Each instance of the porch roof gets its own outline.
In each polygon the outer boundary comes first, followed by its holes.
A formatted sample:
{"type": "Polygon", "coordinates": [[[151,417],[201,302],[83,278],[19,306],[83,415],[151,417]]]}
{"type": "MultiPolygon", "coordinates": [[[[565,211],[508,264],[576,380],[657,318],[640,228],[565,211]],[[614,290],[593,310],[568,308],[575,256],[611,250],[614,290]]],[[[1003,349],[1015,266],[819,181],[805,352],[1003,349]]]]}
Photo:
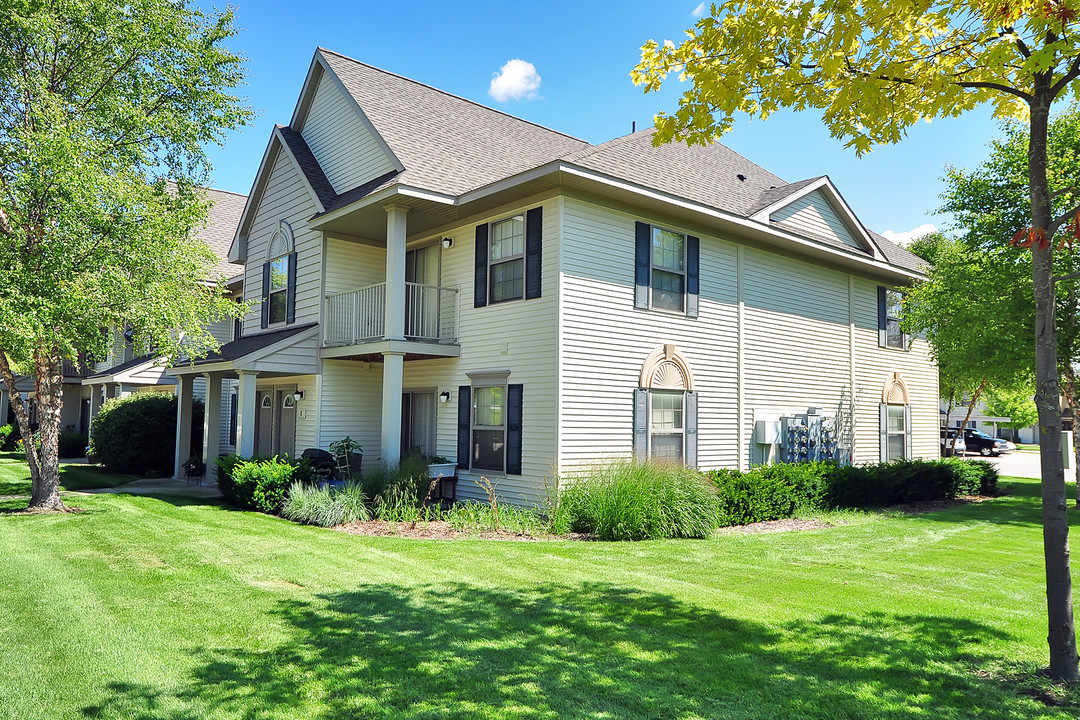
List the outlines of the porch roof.
{"type": "Polygon", "coordinates": [[[246,336],[222,345],[218,351],[184,365],[168,369],[166,373],[171,376],[202,374],[210,372],[221,372],[228,373],[241,371],[262,372],[277,374],[310,374],[318,371],[318,326],[315,322],[275,331],[246,336]]]}

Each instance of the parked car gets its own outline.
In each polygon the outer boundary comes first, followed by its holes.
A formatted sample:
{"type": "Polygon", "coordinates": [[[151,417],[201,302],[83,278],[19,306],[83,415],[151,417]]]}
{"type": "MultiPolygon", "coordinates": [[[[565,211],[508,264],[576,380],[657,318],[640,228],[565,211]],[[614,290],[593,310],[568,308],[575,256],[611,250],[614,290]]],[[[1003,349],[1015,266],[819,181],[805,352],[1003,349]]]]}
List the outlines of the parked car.
{"type": "Polygon", "coordinates": [[[943,429],[940,431],[941,439],[941,453],[942,457],[950,457],[953,453],[953,439],[956,438],[955,453],[961,456],[965,454],[966,450],[966,446],[963,436],[957,438],[958,431],[955,429],[943,429]]]}
{"type": "Polygon", "coordinates": [[[964,428],[964,442],[968,451],[977,452],[983,456],[995,456],[1015,450],[1015,445],[1007,440],[993,437],[973,428],[964,428]]]}

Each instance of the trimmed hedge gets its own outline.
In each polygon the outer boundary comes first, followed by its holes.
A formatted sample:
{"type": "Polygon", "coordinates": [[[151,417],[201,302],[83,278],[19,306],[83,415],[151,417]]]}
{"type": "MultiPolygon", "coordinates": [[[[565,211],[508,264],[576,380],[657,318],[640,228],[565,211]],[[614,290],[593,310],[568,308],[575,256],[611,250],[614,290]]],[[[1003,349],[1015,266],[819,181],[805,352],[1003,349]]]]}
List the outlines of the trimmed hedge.
{"type": "MultiPolygon", "coordinates": [[[[111,399],[104,404],[91,423],[91,453],[108,471],[145,476],[172,475],[174,466],[177,396],[158,393],[136,393],[126,397],[111,399]]],[[[203,402],[195,399],[193,406],[190,454],[197,455],[202,451],[203,402]]]]}
{"type": "Polygon", "coordinates": [[[718,490],[720,525],[738,525],[791,517],[801,511],[840,508],[872,508],[905,503],[952,499],[964,495],[992,495],[997,493],[998,473],[992,462],[949,458],[941,460],[907,460],[859,466],[841,466],[827,462],[770,465],[756,468],[746,473],[728,469],[715,470],[704,473],[718,490]]]}
{"type": "Polygon", "coordinates": [[[58,439],[58,454],[60,458],[82,458],[86,456],[86,449],[88,441],[88,437],[86,433],[64,432],[60,432],[58,439]]]}
{"type": "Polygon", "coordinates": [[[224,498],[232,504],[244,509],[255,510],[270,514],[280,514],[290,486],[295,483],[308,484],[313,481],[313,472],[307,459],[293,460],[287,456],[277,457],[255,456],[251,458],[243,458],[236,455],[229,455],[217,459],[217,485],[224,498]]]}

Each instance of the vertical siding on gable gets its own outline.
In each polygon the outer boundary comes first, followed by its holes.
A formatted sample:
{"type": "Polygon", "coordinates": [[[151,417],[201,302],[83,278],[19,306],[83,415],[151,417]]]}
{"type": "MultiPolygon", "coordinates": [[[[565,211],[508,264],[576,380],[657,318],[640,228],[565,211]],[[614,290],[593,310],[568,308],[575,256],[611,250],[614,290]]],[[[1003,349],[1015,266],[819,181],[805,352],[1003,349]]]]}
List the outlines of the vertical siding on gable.
{"type": "Polygon", "coordinates": [[[337,193],[342,193],[393,170],[395,166],[366,125],[357,114],[352,102],[342,93],[332,77],[323,73],[302,129],[302,135],[337,193]]]}
{"type": "Polygon", "coordinates": [[[737,318],[736,245],[702,236],[700,246],[700,315],[695,320],[675,313],[634,309],[634,222],[651,220],[647,215],[635,216],[572,198],[566,198],[562,243],[561,402],[559,466],[563,470],[605,457],[629,457],[632,447],[632,391],[638,387],[642,363],[650,352],[666,343],[673,343],[685,354],[693,372],[699,399],[698,461],[701,467],[735,466],[737,461],[737,318]]]}
{"type": "MultiPolygon", "coordinates": [[[[268,259],[269,243],[281,220],[289,222],[293,231],[297,256],[296,325],[317,322],[321,303],[322,234],[307,227],[307,222],[317,210],[303,179],[288,154],[279,150],[274,161],[269,181],[254,216],[249,234],[247,263],[245,267],[244,290],[246,300],[254,301],[252,309],[244,319],[243,335],[248,336],[260,333],[260,300],[262,296],[262,266],[268,259]]],[[[284,323],[277,323],[268,329],[275,330],[286,327],[284,323]]]]}
{"type": "Polygon", "coordinates": [[[849,230],[820,191],[814,191],[771,214],[770,220],[794,232],[807,232],[813,235],[828,237],[839,240],[853,247],[861,247],[849,230]]]}

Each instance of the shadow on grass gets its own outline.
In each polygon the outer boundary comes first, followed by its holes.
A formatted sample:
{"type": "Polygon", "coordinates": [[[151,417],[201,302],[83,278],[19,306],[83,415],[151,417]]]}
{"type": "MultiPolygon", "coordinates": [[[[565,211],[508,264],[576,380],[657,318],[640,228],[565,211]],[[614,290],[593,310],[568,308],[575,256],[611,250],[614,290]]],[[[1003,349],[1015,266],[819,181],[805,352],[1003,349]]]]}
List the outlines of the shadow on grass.
{"type": "Polygon", "coordinates": [[[484,717],[543,718],[587,717],[894,718],[1039,717],[1047,708],[976,676],[974,670],[992,659],[982,643],[1008,637],[971,619],[871,614],[861,616],[831,615],[817,621],[771,626],[739,620],[661,594],[634,591],[600,583],[578,585],[547,584],[521,591],[480,589],[462,584],[426,585],[412,590],[381,586],[281,603],[277,610],[288,639],[264,651],[218,647],[196,650],[194,669],[171,688],[121,683],[110,685],[106,697],[83,709],[85,717],[184,720],[204,717],[417,718],[484,717]]]}
{"type": "MultiPolygon", "coordinates": [[[[997,524],[1042,528],[1041,486],[1038,480],[1009,478],[1002,481],[1000,485],[1003,495],[983,502],[958,506],[947,510],[923,513],[912,517],[936,522],[959,523],[979,521],[997,524]]],[[[1080,527],[1080,510],[1075,507],[1074,499],[1075,495],[1074,487],[1071,482],[1067,488],[1069,503],[1068,515],[1070,527],[1080,527]]]]}

